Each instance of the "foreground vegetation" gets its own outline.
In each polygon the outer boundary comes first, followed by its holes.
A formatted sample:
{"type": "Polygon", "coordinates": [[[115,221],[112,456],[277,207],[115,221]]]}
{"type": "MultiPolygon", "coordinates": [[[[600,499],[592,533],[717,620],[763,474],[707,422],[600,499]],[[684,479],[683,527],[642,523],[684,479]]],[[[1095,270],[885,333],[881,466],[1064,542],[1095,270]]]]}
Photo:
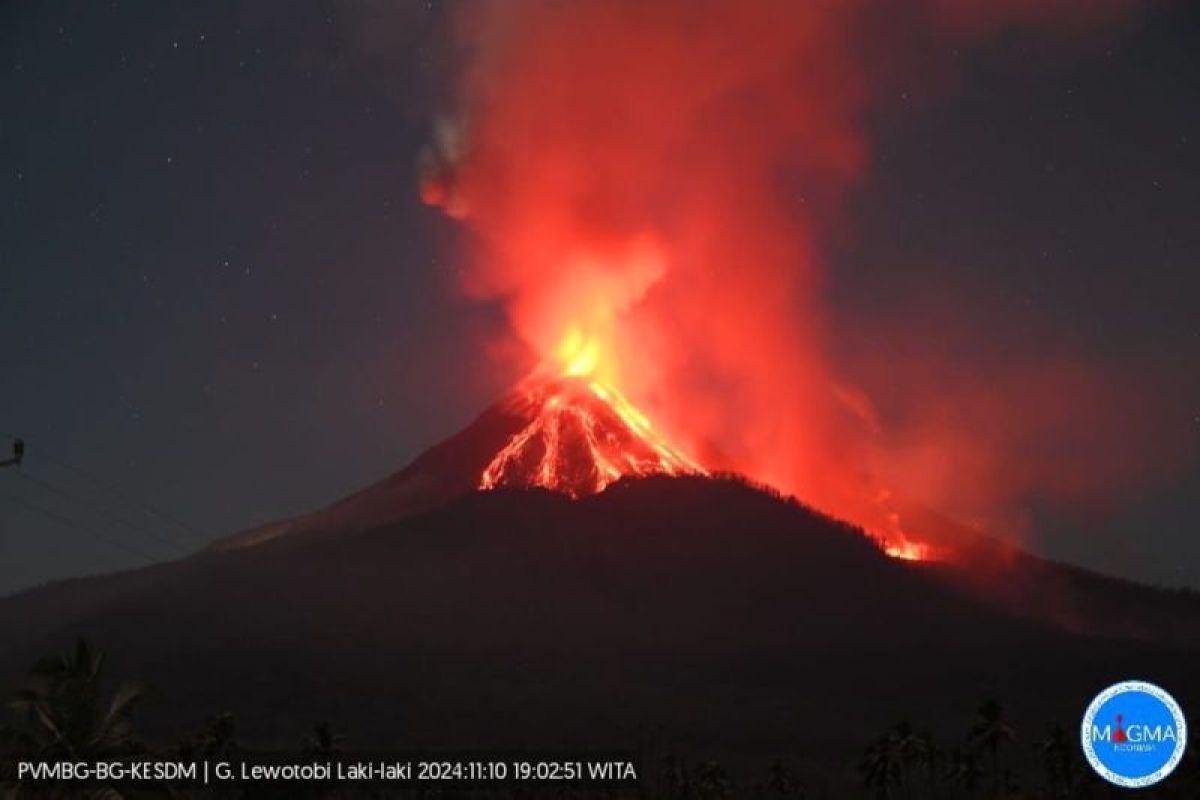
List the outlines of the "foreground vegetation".
{"type": "MultiPolygon", "coordinates": [[[[791,766],[786,758],[773,761],[767,768],[728,770],[716,760],[687,758],[676,754],[648,754],[640,790],[601,792],[565,787],[547,790],[518,787],[500,790],[414,790],[403,793],[337,788],[302,789],[262,786],[199,790],[165,784],[108,782],[85,789],[35,789],[4,775],[0,798],[51,798],[86,797],[101,800],[148,797],[311,798],[376,797],[637,797],[670,800],[716,800],[722,798],[914,800],[1085,800],[1127,796],[1096,777],[1084,760],[1074,732],[1055,722],[1033,736],[1017,730],[994,699],[981,703],[958,740],[944,743],[907,721],[900,721],[867,744],[856,764],[833,765],[823,769],[791,766]]],[[[148,756],[202,760],[235,759],[245,751],[238,742],[234,715],[225,712],[212,716],[193,733],[172,744],[153,746],[137,734],[133,712],[152,696],[142,684],[125,682],[110,688],[103,679],[104,654],[81,640],[71,652],[35,663],[24,685],[7,698],[8,721],[0,727],[0,753],[10,766],[13,759],[92,761],[148,756]]],[[[1138,795],[1149,800],[1200,799],[1200,754],[1193,738],[1183,762],[1171,779],[1138,795]]],[[[318,723],[292,751],[302,758],[321,762],[340,755],[343,738],[329,723],[318,723]]]]}

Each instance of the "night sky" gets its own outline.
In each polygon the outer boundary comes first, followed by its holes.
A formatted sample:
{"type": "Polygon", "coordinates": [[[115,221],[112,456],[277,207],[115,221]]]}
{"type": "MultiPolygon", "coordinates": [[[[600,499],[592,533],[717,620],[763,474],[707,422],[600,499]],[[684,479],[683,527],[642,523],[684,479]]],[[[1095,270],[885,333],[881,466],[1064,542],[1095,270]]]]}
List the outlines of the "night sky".
{"type": "MultiPolygon", "coordinates": [[[[500,309],[469,302],[455,289],[462,232],[416,197],[417,159],[435,113],[446,109],[450,52],[445,12],[436,6],[322,3],[28,3],[0,7],[0,369],[0,431],[27,441],[25,469],[0,471],[0,594],[59,577],[102,572],[179,555],[212,538],[317,507],[385,476],[468,422],[519,376],[498,370],[488,343],[504,338],[500,309]]],[[[918,86],[904,89],[869,122],[874,144],[869,179],[855,191],[830,270],[835,317],[917,310],[930,285],[997,320],[1052,319],[1082,354],[1154,368],[1173,402],[1160,427],[1194,455],[1200,439],[1200,13],[1182,3],[1139,13],[1079,48],[1002,37],[981,50],[956,55],[961,73],[954,88],[926,98],[918,86]]],[[[1036,548],[1051,556],[1158,584],[1200,586],[1200,467],[1187,459],[1138,497],[1088,521],[1034,509],[1036,548]]],[[[1029,346],[1032,325],[997,325],[996,348],[1029,346]]]]}

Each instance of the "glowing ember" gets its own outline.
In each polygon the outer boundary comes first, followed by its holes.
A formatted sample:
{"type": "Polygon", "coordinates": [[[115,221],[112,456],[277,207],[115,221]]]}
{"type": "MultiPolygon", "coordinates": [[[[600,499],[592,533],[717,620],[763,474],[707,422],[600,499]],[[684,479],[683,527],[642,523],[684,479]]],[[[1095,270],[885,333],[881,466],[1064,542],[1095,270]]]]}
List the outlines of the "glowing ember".
{"type": "Polygon", "coordinates": [[[902,526],[900,513],[892,506],[893,496],[889,489],[881,488],[875,492],[874,501],[878,513],[882,514],[882,522],[867,527],[870,536],[875,539],[882,551],[890,557],[909,561],[920,561],[937,560],[938,555],[933,547],[925,543],[917,541],[902,526]]]}
{"type": "Polygon", "coordinates": [[[884,551],[887,555],[898,559],[912,561],[924,561],[930,559],[929,548],[923,544],[902,539],[884,545],[884,551]]]}

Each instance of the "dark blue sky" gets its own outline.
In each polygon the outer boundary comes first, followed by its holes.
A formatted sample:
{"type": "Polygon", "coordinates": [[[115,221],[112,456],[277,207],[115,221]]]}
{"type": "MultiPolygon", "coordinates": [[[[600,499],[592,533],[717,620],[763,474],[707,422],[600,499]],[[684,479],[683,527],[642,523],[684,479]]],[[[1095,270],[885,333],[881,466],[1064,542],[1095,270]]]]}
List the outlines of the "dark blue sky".
{"type": "MultiPolygon", "coordinates": [[[[316,507],[384,476],[470,420],[516,376],[498,375],[485,346],[503,324],[497,310],[470,304],[454,292],[459,232],[415,197],[415,157],[445,96],[447,53],[444,13],[423,3],[398,6],[383,18],[373,4],[7,3],[0,12],[0,430],[28,441],[27,477],[0,473],[0,594],[52,578],[108,570],[177,553],[160,535],[194,547],[192,533],[146,513],[147,503],[209,538],[316,507]]],[[[962,75],[953,91],[932,99],[900,97],[872,120],[876,165],[853,199],[846,238],[832,259],[834,311],[847,319],[913,301],[932,284],[999,318],[1049,317],[1070,331],[1080,350],[1173,369],[1176,415],[1162,425],[1194,452],[1200,434],[1200,62],[1198,13],[1181,4],[1141,14],[1084,48],[1060,49],[1006,39],[959,58],[962,75]]],[[[1038,515],[1038,541],[1049,554],[1142,579],[1200,586],[1200,543],[1194,519],[1200,476],[1194,461],[1092,526],[1049,512],[1038,515]]]]}

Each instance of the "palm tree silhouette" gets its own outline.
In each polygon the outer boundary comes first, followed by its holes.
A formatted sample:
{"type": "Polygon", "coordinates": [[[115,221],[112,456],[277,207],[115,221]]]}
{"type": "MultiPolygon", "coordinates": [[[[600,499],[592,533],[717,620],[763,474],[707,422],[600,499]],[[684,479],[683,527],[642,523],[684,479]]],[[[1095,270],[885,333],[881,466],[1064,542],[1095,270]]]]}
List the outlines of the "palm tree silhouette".
{"type": "Polygon", "coordinates": [[[981,775],[975,755],[971,750],[955,747],[951,752],[948,758],[945,776],[949,784],[954,788],[964,790],[969,794],[973,793],[980,780],[981,775]]]}
{"type": "Polygon", "coordinates": [[[769,767],[766,787],[771,792],[772,796],[794,800],[802,800],[808,796],[806,789],[802,781],[785,766],[781,760],[777,759],[769,767]]]}
{"type": "Polygon", "coordinates": [[[242,752],[236,737],[236,718],[232,713],[222,712],[208,717],[196,741],[196,750],[199,755],[206,758],[230,757],[237,756],[242,752]]]}
{"type": "MultiPolygon", "coordinates": [[[[104,653],[91,647],[81,638],[73,650],[64,655],[42,659],[32,668],[24,686],[13,695],[6,705],[17,721],[0,727],[0,749],[12,751],[7,754],[43,761],[102,761],[142,753],[146,749],[133,730],[130,714],[147,693],[143,685],[122,683],[107,701],[101,696],[104,653]]],[[[125,796],[115,782],[105,782],[88,791],[90,797],[119,800],[125,796]]],[[[5,797],[23,796],[21,786],[15,782],[0,787],[5,797]]],[[[143,783],[139,791],[160,790],[161,786],[143,783]]]]}
{"type": "Polygon", "coordinates": [[[695,789],[697,797],[715,800],[729,796],[730,784],[728,776],[723,767],[717,761],[712,760],[701,763],[696,769],[695,789]]]}
{"type": "Polygon", "coordinates": [[[857,768],[863,776],[866,788],[872,791],[878,800],[886,800],[897,795],[893,792],[900,788],[905,768],[901,745],[902,736],[897,732],[900,726],[896,726],[880,736],[866,748],[857,768]]]}
{"type": "Polygon", "coordinates": [[[340,745],[345,737],[335,732],[330,723],[324,721],[315,725],[311,734],[305,741],[302,751],[302,757],[308,760],[317,760],[321,761],[330,759],[340,753],[340,745]]]}
{"type": "Polygon", "coordinates": [[[912,794],[910,771],[912,767],[923,762],[924,756],[923,750],[924,744],[920,736],[915,731],[910,722],[904,720],[897,724],[893,729],[892,733],[899,758],[901,784],[905,798],[911,800],[912,794]]]}
{"type": "Polygon", "coordinates": [[[81,638],[73,650],[64,655],[40,660],[31,670],[25,686],[16,693],[8,704],[10,711],[15,712],[20,721],[3,729],[4,739],[21,751],[36,757],[49,759],[72,758],[89,759],[129,754],[141,751],[144,747],[134,733],[130,717],[136,705],[145,698],[147,689],[140,684],[122,683],[105,703],[101,696],[101,682],[105,656],[103,651],[93,649],[81,638]]]}
{"type": "Polygon", "coordinates": [[[977,709],[976,718],[969,731],[968,740],[974,747],[987,751],[991,765],[993,789],[993,797],[1000,797],[1000,775],[998,757],[1000,746],[1006,742],[1015,741],[1016,733],[1004,717],[1003,710],[999,703],[993,699],[988,699],[977,709]]]}
{"type": "Polygon", "coordinates": [[[662,761],[662,767],[659,777],[659,795],[665,798],[681,797],[688,794],[689,780],[685,765],[674,754],[667,754],[662,761]]]}
{"type": "Polygon", "coordinates": [[[917,763],[924,766],[926,770],[926,780],[929,798],[936,798],[937,792],[937,781],[938,769],[942,760],[942,753],[933,740],[932,734],[927,731],[922,731],[913,738],[913,747],[917,763]]]}
{"type": "Polygon", "coordinates": [[[1035,746],[1041,757],[1047,785],[1047,791],[1050,797],[1070,797],[1075,783],[1075,743],[1060,723],[1052,724],[1045,739],[1040,740],[1035,746]]]}

